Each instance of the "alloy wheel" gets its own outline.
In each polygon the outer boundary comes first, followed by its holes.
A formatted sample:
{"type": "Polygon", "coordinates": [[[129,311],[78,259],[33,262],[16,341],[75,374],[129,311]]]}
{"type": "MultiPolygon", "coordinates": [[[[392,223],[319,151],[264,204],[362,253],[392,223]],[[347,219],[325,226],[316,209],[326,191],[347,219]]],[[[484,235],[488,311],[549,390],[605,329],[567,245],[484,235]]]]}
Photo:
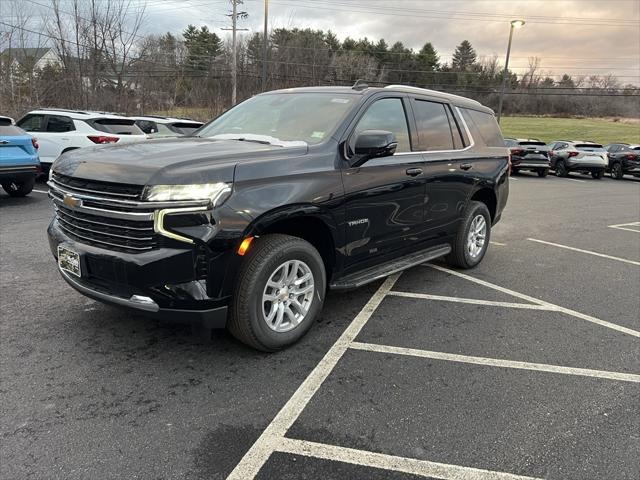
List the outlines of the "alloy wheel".
{"type": "Polygon", "coordinates": [[[483,215],[477,215],[472,221],[469,230],[467,241],[467,250],[471,258],[475,259],[479,256],[483,249],[485,244],[487,231],[487,226],[485,218],[483,215]]]}
{"type": "Polygon", "coordinates": [[[282,333],[292,330],[304,320],[310,308],[315,290],[313,273],[310,268],[305,262],[298,260],[290,260],[283,263],[270,275],[262,295],[262,311],[264,320],[271,329],[277,332],[282,333]]]}

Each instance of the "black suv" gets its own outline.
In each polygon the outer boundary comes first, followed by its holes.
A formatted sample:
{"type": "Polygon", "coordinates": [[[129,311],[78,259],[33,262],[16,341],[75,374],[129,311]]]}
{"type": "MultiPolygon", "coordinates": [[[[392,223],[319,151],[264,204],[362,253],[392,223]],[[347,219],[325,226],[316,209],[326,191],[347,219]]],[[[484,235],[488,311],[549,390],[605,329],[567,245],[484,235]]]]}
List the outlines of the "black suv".
{"type": "Polygon", "coordinates": [[[549,149],[545,143],[537,139],[521,139],[505,138],[505,145],[510,148],[511,156],[511,170],[513,174],[517,174],[520,170],[536,171],[539,177],[545,177],[548,175],[550,166],[549,149]]]}
{"type": "Polygon", "coordinates": [[[466,269],[478,265],[488,248],[491,228],[499,219],[508,197],[508,152],[492,111],[475,101],[457,96],[405,86],[374,88],[362,86],[301,88],[264,93],[245,101],[196,131],[194,136],[103,147],[90,147],[64,154],[54,163],[49,183],[56,214],[48,229],[50,247],[64,279],[75,289],[94,299],[177,321],[193,322],[207,329],[226,326],[240,341],[268,352],[295,342],[309,329],[321,309],[327,289],[351,289],[415,265],[443,256],[453,265],[466,269]]]}
{"type": "Polygon", "coordinates": [[[619,143],[605,145],[609,158],[608,169],[612,178],[617,179],[622,179],[625,174],[632,175],[636,177],[640,177],[640,145],[634,145],[619,143]]]}

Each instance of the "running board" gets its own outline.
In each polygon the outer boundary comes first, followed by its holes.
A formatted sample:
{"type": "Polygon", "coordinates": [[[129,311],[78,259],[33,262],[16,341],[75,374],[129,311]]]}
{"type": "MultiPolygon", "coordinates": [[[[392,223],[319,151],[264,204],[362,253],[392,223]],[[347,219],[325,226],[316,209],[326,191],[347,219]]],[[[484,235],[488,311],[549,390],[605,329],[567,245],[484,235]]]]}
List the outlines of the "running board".
{"type": "Polygon", "coordinates": [[[330,288],[334,290],[339,290],[354,289],[379,279],[384,278],[390,275],[432,260],[445,255],[451,252],[451,246],[447,244],[443,244],[398,258],[348,275],[330,284],[330,288]]]}

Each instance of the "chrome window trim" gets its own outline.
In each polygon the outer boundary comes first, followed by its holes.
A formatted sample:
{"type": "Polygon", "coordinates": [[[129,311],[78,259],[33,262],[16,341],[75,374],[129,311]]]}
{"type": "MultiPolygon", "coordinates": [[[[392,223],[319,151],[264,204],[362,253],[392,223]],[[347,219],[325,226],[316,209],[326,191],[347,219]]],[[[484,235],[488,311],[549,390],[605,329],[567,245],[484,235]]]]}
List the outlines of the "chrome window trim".
{"type": "Polygon", "coordinates": [[[470,142],[469,145],[461,149],[441,150],[414,151],[408,152],[402,152],[394,154],[394,156],[398,156],[416,154],[428,154],[451,153],[459,153],[464,152],[469,150],[475,146],[475,141],[470,131],[459,107],[453,106],[457,112],[460,120],[462,124],[470,142]]]}

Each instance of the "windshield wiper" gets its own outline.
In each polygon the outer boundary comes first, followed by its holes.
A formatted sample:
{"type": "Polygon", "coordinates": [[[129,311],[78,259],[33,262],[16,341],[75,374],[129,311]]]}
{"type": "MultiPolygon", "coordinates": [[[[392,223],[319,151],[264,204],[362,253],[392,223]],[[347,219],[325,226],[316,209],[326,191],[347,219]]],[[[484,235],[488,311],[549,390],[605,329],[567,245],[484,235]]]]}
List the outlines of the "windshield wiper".
{"type": "Polygon", "coordinates": [[[241,138],[231,139],[234,140],[241,141],[258,143],[261,144],[272,145],[271,141],[254,139],[244,138],[245,137],[241,138]]]}

